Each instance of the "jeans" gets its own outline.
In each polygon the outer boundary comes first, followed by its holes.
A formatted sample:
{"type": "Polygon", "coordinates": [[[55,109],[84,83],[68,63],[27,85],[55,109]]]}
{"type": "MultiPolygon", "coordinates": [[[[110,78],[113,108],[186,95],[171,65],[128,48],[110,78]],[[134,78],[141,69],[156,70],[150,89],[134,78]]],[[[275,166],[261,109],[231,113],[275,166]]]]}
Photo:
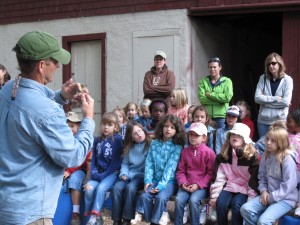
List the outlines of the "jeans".
{"type": "Polygon", "coordinates": [[[137,192],[142,189],[143,189],[144,184],[143,177],[138,177],[129,181],[125,181],[121,180],[118,181],[113,188],[112,195],[112,219],[115,220],[119,220],[123,219],[130,220],[135,218],[135,211],[137,199],[137,192]]]}
{"type": "Polygon", "coordinates": [[[91,213],[92,212],[98,215],[99,214],[100,216],[100,212],[103,206],[105,199],[106,192],[112,188],[118,177],[118,173],[116,172],[115,172],[104,178],[101,182],[93,180],[89,180],[86,185],[86,187],[90,186],[92,188],[88,190],[86,188],[85,191],[85,215],[87,215],[91,213]]]}
{"type": "Polygon", "coordinates": [[[64,192],[68,192],[70,188],[78,191],[80,192],[82,188],[82,183],[86,175],[82,170],[78,170],[74,172],[65,180],[63,187],[64,185],[64,192]]]}
{"type": "Polygon", "coordinates": [[[225,128],[225,118],[213,118],[213,121],[215,121],[217,125],[217,128],[225,128]]]}
{"type": "Polygon", "coordinates": [[[144,210],[144,214],[145,220],[147,223],[152,222],[158,224],[161,217],[166,207],[168,201],[170,197],[176,193],[178,185],[175,183],[171,183],[169,182],[163,190],[155,194],[151,193],[150,192],[151,189],[156,187],[157,183],[152,184],[154,185],[149,186],[146,192],[145,192],[141,195],[141,199],[144,210]]]}
{"type": "Polygon", "coordinates": [[[248,202],[242,206],[240,210],[241,214],[244,219],[245,225],[271,225],[277,220],[292,209],[293,207],[287,203],[283,201],[275,202],[269,205],[265,206],[260,203],[260,196],[257,196],[257,197],[248,202]]]}
{"type": "Polygon", "coordinates": [[[234,225],[239,225],[243,224],[243,220],[240,211],[241,206],[246,202],[247,202],[248,195],[243,194],[239,193],[233,193],[228,191],[222,190],[217,200],[216,207],[218,225],[227,225],[228,223],[228,211],[230,207],[232,212],[231,224],[234,225]]]}
{"type": "Polygon", "coordinates": [[[265,136],[269,129],[270,125],[266,124],[264,124],[257,122],[257,126],[259,138],[262,138],[260,137],[265,136]]]}
{"type": "Polygon", "coordinates": [[[205,198],[207,195],[207,190],[205,189],[198,190],[192,193],[187,192],[182,189],[179,189],[176,196],[175,207],[175,213],[174,224],[177,225],[181,225],[183,224],[183,220],[184,208],[187,202],[189,203],[190,217],[191,221],[190,222],[191,225],[199,225],[200,210],[200,206],[201,200],[205,198]]]}

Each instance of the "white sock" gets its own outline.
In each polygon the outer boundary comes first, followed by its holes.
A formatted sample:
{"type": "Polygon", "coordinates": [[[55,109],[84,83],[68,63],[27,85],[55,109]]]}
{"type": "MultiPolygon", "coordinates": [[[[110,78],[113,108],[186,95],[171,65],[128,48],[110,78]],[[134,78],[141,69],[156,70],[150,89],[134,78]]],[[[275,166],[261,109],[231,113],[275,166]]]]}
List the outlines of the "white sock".
{"type": "Polygon", "coordinates": [[[81,205],[73,205],[73,213],[78,213],[79,214],[80,210],[79,212],[80,206],[81,205]]]}
{"type": "Polygon", "coordinates": [[[91,215],[89,221],[90,222],[94,224],[96,221],[96,215],[91,215]]]}

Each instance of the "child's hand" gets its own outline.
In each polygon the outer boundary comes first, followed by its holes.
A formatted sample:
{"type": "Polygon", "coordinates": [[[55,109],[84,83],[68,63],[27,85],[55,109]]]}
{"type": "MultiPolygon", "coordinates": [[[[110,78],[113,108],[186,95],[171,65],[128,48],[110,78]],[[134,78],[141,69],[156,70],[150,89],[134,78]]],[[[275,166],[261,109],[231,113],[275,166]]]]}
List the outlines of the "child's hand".
{"type": "Polygon", "coordinates": [[[191,184],[193,185],[189,185],[187,188],[189,189],[189,192],[193,193],[195,191],[199,189],[199,188],[197,184],[191,184]]]}
{"type": "Polygon", "coordinates": [[[150,193],[151,193],[155,194],[159,192],[160,191],[156,188],[152,188],[150,191],[150,193]]]}
{"type": "Polygon", "coordinates": [[[268,203],[267,199],[269,195],[270,194],[266,191],[263,191],[261,195],[260,196],[260,200],[261,204],[265,205],[264,206],[268,205],[268,203]]]}
{"type": "Polygon", "coordinates": [[[214,199],[210,199],[209,204],[211,207],[216,208],[216,204],[217,198],[212,198],[214,199]]]}
{"type": "Polygon", "coordinates": [[[181,185],[181,188],[185,191],[189,192],[189,190],[187,184],[186,185],[185,183],[181,185]]]}
{"type": "Polygon", "coordinates": [[[63,178],[64,180],[68,178],[70,175],[66,170],[64,173],[64,177],[63,178]]]}
{"type": "Polygon", "coordinates": [[[144,186],[144,191],[147,192],[148,187],[154,184],[150,183],[149,183],[144,186]]]}

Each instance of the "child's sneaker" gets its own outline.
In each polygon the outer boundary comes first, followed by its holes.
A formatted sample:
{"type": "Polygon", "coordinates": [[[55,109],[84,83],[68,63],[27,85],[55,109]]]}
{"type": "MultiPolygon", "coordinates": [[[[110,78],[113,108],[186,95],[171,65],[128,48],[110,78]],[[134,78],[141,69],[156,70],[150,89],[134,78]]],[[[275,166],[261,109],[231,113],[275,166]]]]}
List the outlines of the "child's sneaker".
{"type": "Polygon", "coordinates": [[[136,212],[135,215],[135,219],[131,220],[132,225],[133,224],[136,224],[142,221],[142,215],[140,213],[136,212]]]}
{"type": "Polygon", "coordinates": [[[72,218],[70,224],[71,225],[81,225],[80,220],[79,214],[77,213],[72,213],[72,218]]]}
{"type": "Polygon", "coordinates": [[[201,209],[200,214],[199,223],[202,225],[206,223],[207,217],[207,213],[206,215],[207,209],[207,205],[203,205],[201,209]]]}
{"type": "Polygon", "coordinates": [[[296,217],[300,217],[300,207],[297,207],[295,210],[294,216],[295,215],[296,217]]]}
{"type": "Polygon", "coordinates": [[[183,220],[183,224],[187,223],[189,211],[189,208],[187,204],[184,208],[183,220]]]}
{"type": "Polygon", "coordinates": [[[167,225],[170,221],[169,213],[167,212],[163,212],[163,213],[159,221],[159,224],[162,225],[167,225]]]}
{"type": "Polygon", "coordinates": [[[104,223],[103,224],[103,219],[100,215],[100,217],[97,217],[96,222],[96,224],[94,225],[103,225],[104,223]]]}
{"type": "Polygon", "coordinates": [[[208,217],[211,222],[216,222],[217,220],[216,209],[210,206],[209,205],[207,211],[209,212],[207,213],[208,217]]]}

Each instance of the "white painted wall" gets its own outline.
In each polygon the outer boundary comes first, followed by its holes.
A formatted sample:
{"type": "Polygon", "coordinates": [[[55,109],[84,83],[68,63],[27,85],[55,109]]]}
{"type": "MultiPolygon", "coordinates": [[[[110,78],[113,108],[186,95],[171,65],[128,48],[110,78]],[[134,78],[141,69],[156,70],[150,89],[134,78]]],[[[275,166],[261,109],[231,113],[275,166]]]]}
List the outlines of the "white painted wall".
{"type": "MultiPolygon", "coordinates": [[[[105,32],[107,36],[106,45],[107,65],[106,63],[107,87],[107,110],[111,110],[117,106],[125,106],[127,102],[136,100],[138,97],[136,93],[133,80],[134,67],[133,43],[134,35],[141,33],[148,33],[167,30],[174,30],[178,33],[177,40],[178,47],[174,46],[172,56],[169,60],[175,60],[170,62],[176,70],[176,86],[186,88],[190,100],[190,104],[196,102],[195,93],[195,84],[197,81],[192,79],[199,79],[199,71],[195,73],[195,62],[192,58],[203,61],[198,54],[203,52],[193,52],[192,43],[198,41],[190,35],[200,35],[192,32],[193,27],[187,14],[187,10],[182,10],[175,10],[148,12],[105,16],[86,17],[60,20],[13,24],[7,25],[0,25],[0,34],[1,46],[0,63],[4,64],[14,79],[18,72],[15,54],[11,50],[22,35],[29,31],[38,30],[45,31],[51,33],[61,41],[62,36],[96,33],[105,32]]],[[[55,81],[48,86],[54,90],[60,88],[62,81],[62,70],[60,69],[57,74],[55,81]]],[[[151,55],[146,54],[141,56],[148,60],[150,59],[148,69],[153,65],[153,54],[157,49],[153,49],[151,55]]],[[[138,76],[144,76],[144,72],[138,76]]]]}

